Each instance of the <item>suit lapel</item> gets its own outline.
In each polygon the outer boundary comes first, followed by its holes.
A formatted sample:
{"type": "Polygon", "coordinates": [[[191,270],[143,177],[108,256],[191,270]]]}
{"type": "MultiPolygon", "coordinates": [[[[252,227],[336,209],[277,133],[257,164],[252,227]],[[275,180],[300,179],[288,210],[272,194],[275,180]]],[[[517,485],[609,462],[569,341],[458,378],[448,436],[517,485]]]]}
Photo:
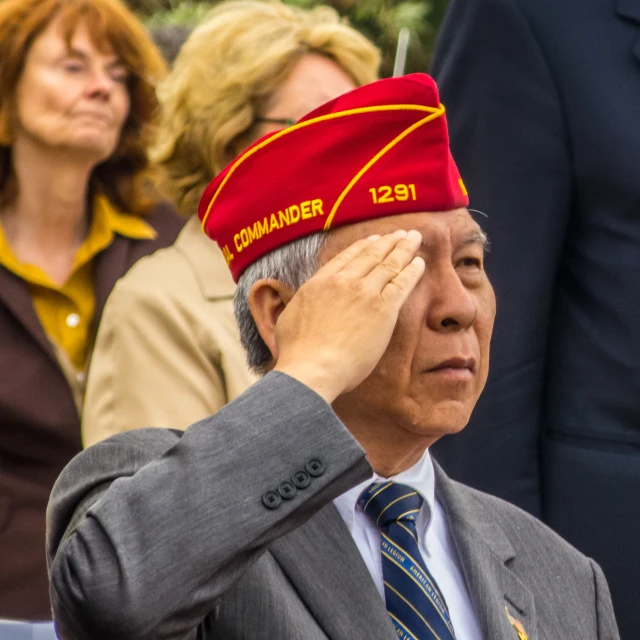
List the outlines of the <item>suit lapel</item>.
{"type": "Polygon", "coordinates": [[[303,600],[327,635],[332,640],[351,640],[356,637],[371,640],[394,640],[396,636],[383,602],[348,530],[334,506],[330,504],[305,524],[272,544],[270,551],[294,585],[303,600]]]}
{"type": "Polygon", "coordinates": [[[484,637],[493,640],[518,640],[519,636],[515,625],[519,622],[526,632],[528,640],[537,640],[535,603],[531,592],[507,566],[516,555],[512,545],[491,514],[473,494],[447,477],[438,465],[434,463],[436,474],[436,494],[446,513],[450,532],[458,554],[467,585],[484,637]],[[516,622],[510,621],[509,615],[513,618],[516,622]]]}
{"type": "MultiPolygon", "coordinates": [[[[617,13],[622,18],[633,22],[640,27],[640,0],[617,0],[617,13]]],[[[634,42],[633,53],[639,63],[640,63],[640,38],[634,42]]]]}
{"type": "MultiPolygon", "coordinates": [[[[272,544],[270,550],[330,640],[350,640],[356,636],[372,640],[393,640],[396,636],[379,594],[353,540],[335,507],[331,503],[305,524],[272,544]]],[[[446,512],[449,527],[476,614],[484,637],[493,640],[519,640],[517,625],[525,631],[527,640],[538,640],[535,603],[531,591],[509,568],[509,564],[515,557],[515,550],[493,515],[473,493],[448,478],[435,462],[437,497],[446,512]]]]}

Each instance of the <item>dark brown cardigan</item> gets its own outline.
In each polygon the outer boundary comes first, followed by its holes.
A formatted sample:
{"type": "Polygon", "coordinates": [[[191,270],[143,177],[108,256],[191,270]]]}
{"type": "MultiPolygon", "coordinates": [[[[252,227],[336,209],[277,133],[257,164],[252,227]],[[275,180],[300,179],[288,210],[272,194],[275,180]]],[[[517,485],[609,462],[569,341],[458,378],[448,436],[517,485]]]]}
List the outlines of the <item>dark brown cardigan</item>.
{"type": "MultiPolygon", "coordinates": [[[[71,389],[36,314],[27,288],[22,280],[0,265],[0,617],[37,620],[51,619],[45,552],[45,512],[50,492],[58,475],[71,458],[81,450],[80,420],[71,389]]],[[[111,245],[96,257],[94,271],[96,303],[94,321],[97,326],[107,298],[115,283],[138,259],[173,242],[184,222],[164,203],[157,206],[146,220],[159,233],[154,240],[138,240],[116,235],[111,245]]]]}

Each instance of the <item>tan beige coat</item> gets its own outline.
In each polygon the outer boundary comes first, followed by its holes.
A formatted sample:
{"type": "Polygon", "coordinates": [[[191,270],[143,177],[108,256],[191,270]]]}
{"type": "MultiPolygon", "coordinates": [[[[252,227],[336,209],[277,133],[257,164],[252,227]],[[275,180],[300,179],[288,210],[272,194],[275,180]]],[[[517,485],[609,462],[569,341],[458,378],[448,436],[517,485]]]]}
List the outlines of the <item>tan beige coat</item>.
{"type": "Polygon", "coordinates": [[[221,253],[216,245],[202,233],[198,219],[194,216],[185,226],[174,245],[141,260],[116,285],[107,302],[98,334],[88,377],[82,428],[85,447],[120,432],[151,426],[181,429],[214,413],[253,383],[255,379],[248,369],[233,315],[232,302],[235,287],[221,253]]]}

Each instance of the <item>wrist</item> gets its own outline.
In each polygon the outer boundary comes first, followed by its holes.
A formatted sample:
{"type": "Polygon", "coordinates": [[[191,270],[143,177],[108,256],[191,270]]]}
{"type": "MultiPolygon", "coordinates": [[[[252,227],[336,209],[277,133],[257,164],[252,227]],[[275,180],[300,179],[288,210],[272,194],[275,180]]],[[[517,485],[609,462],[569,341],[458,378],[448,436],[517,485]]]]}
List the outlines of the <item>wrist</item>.
{"type": "Polygon", "coordinates": [[[295,379],[309,388],[323,398],[328,404],[332,404],[335,399],[344,391],[344,385],[336,371],[320,365],[316,363],[304,362],[299,362],[283,363],[279,361],[275,365],[274,370],[285,374],[295,379]]]}

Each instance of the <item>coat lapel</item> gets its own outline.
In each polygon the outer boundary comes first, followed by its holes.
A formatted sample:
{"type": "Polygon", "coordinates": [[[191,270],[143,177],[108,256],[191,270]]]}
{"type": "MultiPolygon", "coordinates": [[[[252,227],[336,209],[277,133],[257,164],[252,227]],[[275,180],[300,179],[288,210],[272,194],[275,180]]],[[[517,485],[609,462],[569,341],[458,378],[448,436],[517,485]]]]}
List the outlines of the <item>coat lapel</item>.
{"type": "Polygon", "coordinates": [[[272,544],[270,551],[294,585],[302,598],[330,640],[351,640],[355,638],[366,638],[370,640],[393,640],[397,638],[383,602],[348,530],[334,506],[330,504],[305,524],[272,544]]]}
{"type": "MultiPolygon", "coordinates": [[[[640,0],[617,0],[617,13],[622,18],[633,22],[640,28],[640,0]]],[[[640,63],[640,37],[634,42],[633,53],[639,63],[640,63]]]]}
{"type": "Polygon", "coordinates": [[[37,315],[28,289],[24,282],[17,276],[0,265],[0,300],[9,311],[24,327],[51,359],[57,364],[56,356],[37,315]]]}
{"type": "Polygon", "coordinates": [[[93,325],[94,330],[97,330],[107,299],[117,280],[125,274],[130,264],[129,254],[130,246],[130,240],[116,234],[109,246],[95,257],[93,278],[94,284],[95,303],[93,325]]]}
{"type": "Polygon", "coordinates": [[[535,602],[532,593],[509,568],[509,563],[516,555],[511,543],[492,515],[473,494],[447,477],[438,465],[434,463],[436,474],[436,494],[446,513],[450,532],[458,554],[467,585],[484,637],[493,640],[533,640],[537,639],[535,602]],[[518,622],[527,633],[524,637],[518,634],[518,622]]]}
{"type": "MultiPolygon", "coordinates": [[[[55,350],[51,344],[38,317],[27,287],[21,279],[0,265],[0,302],[6,306],[9,311],[23,326],[56,365],[60,366],[55,350]]],[[[95,306],[93,324],[93,331],[96,331],[108,296],[116,281],[126,270],[128,255],[128,243],[126,239],[116,236],[111,244],[96,257],[93,276],[94,282],[95,306]]]]}

